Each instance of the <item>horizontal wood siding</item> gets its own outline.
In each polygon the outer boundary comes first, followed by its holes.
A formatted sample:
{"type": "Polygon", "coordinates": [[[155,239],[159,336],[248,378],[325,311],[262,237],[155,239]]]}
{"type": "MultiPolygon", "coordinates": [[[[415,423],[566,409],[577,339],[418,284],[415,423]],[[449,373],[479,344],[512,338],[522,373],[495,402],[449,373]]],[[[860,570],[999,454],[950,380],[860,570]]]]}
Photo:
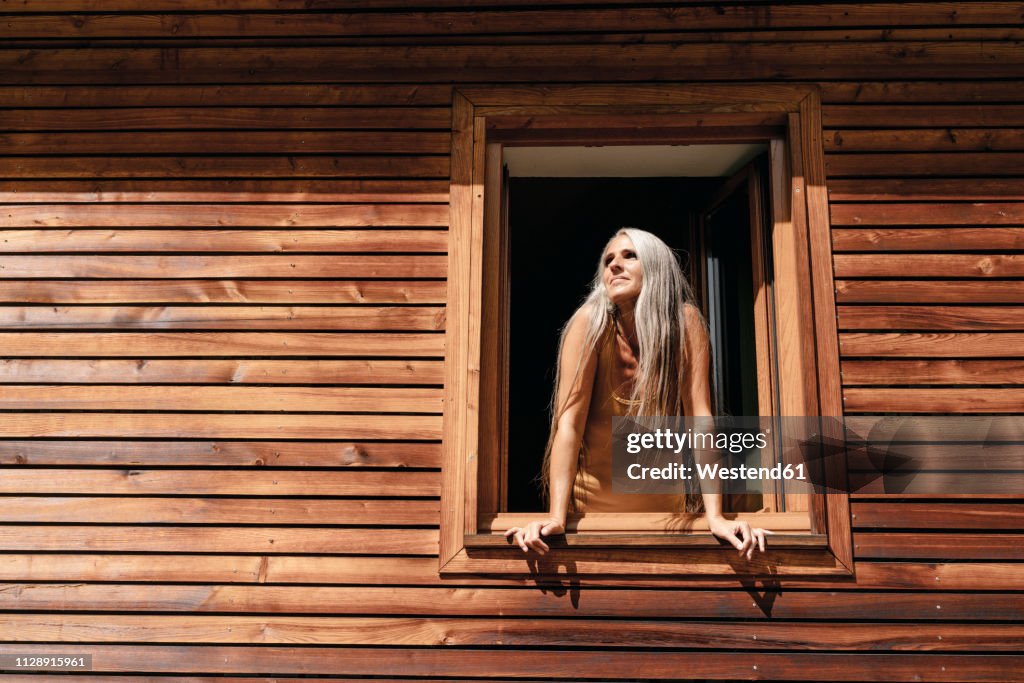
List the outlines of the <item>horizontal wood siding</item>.
{"type": "MultiPolygon", "coordinates": [[[[821,87],[845,412],[1024,414],[1024,6],[1019,2],[783,3],[492,0],[474,9],[454,0],[197,0],[184,9],[174,0],[0,0],[0,479],[0,653],[92,653],[94,672],[81,681],[226,680],[489,679],[963,681],[1022,680],[1024,508],[1019,499],[897,498],[865,491],[852,497],[856,577],[745,583],[712,577],[641,582],[591,577],[540,587],[526,576],[438,578],[437,568],[446,285],[450,126],[453,83],[810,82],[821,87]]],[[[957,466],[957,451],[928,451],[935,469],[957,466]]],[[[986,466],[1003,470],[1013,453],[993,448],[986,466]]]]}

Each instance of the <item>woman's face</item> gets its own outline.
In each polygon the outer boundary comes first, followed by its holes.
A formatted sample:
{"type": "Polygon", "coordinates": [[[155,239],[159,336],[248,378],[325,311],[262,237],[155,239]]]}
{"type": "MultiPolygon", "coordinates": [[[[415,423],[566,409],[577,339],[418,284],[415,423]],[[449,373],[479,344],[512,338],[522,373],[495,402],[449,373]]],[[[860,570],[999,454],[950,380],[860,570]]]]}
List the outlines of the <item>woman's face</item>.
{"type": "Polygon", "coordinates": [[[603,281],[609,297],[613,304],[618,305],[630,301],[634,301],[639,297],[643,282],[643,268],[632,242],[627,235],[620,235],[611,242],[605,252],[603,259],[603,281]]]}

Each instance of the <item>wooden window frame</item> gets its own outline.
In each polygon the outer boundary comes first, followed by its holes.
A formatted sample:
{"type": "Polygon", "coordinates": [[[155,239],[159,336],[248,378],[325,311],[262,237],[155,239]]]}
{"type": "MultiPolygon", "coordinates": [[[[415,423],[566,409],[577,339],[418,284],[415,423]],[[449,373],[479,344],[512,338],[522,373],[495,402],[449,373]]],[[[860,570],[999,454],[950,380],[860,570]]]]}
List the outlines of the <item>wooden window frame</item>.
{"type": "Polygon", "coordinates": [[[637,85],[464,88],[453,91],[449,248],[440,546],[441,574],[530,574],[535,577],[575,575],[769,575],[774,576],[851,575],[853,568],[849,497],[840,491],[847,472],[841,458],[827,459],[826,493],[810,496],[811,532],[773,536],[769,552],[749,563],[708,534],[625,534],[604,523],[592,534],[583,520],[545,557],[525,556],[499,533],[515,514],[482,514],[478,500],[495,501],[500,494],[493,484],[500,457],[502,377],[506,334],[498,314],[502,297],[501,225],[501,144],[674,144],[768,142],[772,159],[770,173],[777,348],[774,355],[779,371],[777,415],[840,416],[842,412],[830,231],[822,144],[820,96],[815,86],[738,84],[734,85],[637,85]]]}

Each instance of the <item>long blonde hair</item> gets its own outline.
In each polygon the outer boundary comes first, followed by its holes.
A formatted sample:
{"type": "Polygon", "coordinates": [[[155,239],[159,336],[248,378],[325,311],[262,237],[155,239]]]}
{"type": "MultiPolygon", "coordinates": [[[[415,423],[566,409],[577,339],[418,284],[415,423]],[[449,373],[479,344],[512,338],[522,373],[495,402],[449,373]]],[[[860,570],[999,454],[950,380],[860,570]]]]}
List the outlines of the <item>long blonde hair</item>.
{"type": "Polygon", "coordinates": [[[642,287],[634,309],[634,326],[639,348],[638,365],[630,398],[632,415],[683,415],[683,401],[680,391],[685,375],[685,341],[686,324],[685,305],[694,299],[691,287],[684,276],[675,253],[667,244],[654,234],[637,228],[626,227],[619,230],[609,240],[602,252],[591,288],[585,299],[561,331],[554,388],[551,403],[551,424],[543,463],[542,482],[546,496],[551,452],[558,421],[567,405],[559,405],[559,387],[562,380],[561,362],[567,331],[577,316],[585,316],[586,330],[581,358],[575,369],[570,387],[577,383],[584,367],[615,321],[617,310],[608,295],[603,276],[605,252],[615,239],[624,235],[630,239],[643,269],[642,287]]]}

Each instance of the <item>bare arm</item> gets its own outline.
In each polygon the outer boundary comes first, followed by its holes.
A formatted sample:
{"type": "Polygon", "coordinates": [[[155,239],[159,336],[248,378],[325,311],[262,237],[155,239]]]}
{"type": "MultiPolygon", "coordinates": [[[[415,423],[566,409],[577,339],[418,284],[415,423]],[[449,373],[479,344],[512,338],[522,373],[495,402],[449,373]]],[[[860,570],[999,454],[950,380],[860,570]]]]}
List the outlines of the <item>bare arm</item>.
{"type": "MultiPolygon", "coordinates": [[[[683,397],[684,414],[691,417],[712,417],[710,395],[710,343],[704,322],[697,308],[690,304],[685,304],[685,359],[683,397]]],[[[727,520],[722,514],[722,501],[720,492],[702,494],[706,517],[712,534],[730,543],[750,559],[755,550],[765,551],[765,535],[771,532],[758,528],[751,528],[748,522],[727,520]]]]}
{"type": "Polygon", "coordinates": [[[564,532],[569,505],[576,476],[578,454],[586,425],[597,362],[595,352],[586,353],[584,347],[587,325],[586,315],[578,314],[569,322],[559,360],[559,382],[556,399],[555,430],[550,453],[548,474],[549,508],[547,519],[530,523],[525,528],[514,527],[505,532],[525,551],[532,549],[542,554],[549,549],[541,537],[564,532]]]}

